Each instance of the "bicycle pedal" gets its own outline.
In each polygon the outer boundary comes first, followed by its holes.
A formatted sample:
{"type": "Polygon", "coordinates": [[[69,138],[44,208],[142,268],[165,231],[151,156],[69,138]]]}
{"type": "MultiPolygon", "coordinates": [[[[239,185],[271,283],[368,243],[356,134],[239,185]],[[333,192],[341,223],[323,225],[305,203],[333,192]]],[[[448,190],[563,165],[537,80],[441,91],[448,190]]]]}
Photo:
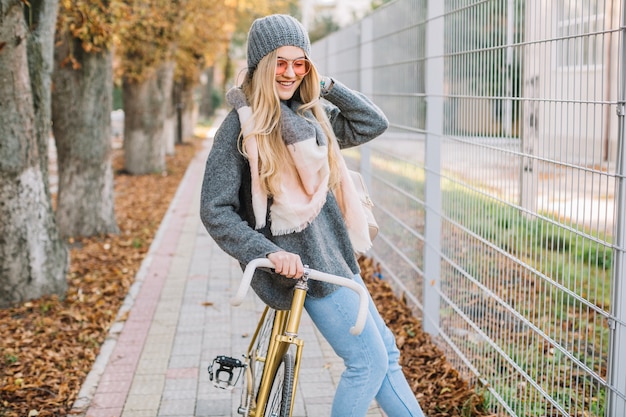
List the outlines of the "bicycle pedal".
{"type": "Polygon", "coordinates": [[[247,365],[240,360],[235,358],[234,358],[221,355],[216,357],[208,368],[209,378],[212,381],[214,386],[221,389],[231,390],[235,387],[243,371],[247,365]]]}

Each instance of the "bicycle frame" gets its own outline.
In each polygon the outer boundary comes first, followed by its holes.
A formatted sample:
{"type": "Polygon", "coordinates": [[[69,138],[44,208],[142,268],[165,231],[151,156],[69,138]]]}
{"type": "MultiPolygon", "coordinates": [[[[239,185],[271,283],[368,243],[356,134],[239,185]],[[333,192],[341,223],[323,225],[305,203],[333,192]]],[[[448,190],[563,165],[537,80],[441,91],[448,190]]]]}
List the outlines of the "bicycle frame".
{"type": "MultiPolygon", "coordinates": [[[[267,329],[269,307],[265,308],[246,353],[246,366],[233,358],[219,356],[209,368],[210,377],[218,379],[223,365],[230,377],[228,383],[231,388],[235,385],[230,382],[233,367],[244,368],[247,391],[242,393],[243,398],[239,413],[252,417],[265,417],[265,409],[281,364],[285,365],[285,385],[279,389],[283,396],[280,403],[282,416],[288,410],[291,417],[295,400],[295,395],[302,358],[303,340],[298,337],[298,333],[308,289],[307,281],[311,279],[322,281],[350,288],[359,295],[360,301],[356,322],[350,331],[353,335],[359,335],[365,324],[367,315],[368,297],[367,291],[353,280],[321,272],[305,267],[305,275],[296,282],[290,310],[276,310],[271,329],[265,357],[257,356],[258,352],[259,340],[266,340],[261,329],[267,329]],[[254,375],[255,370],[251,369],[253,363],[262,363],[261,375],[254,375]],[[288,352],[293,345],[295,349],[295,358],[288,352]],[[218,358],[227,361],[216,364],[218,358]],[[255,380],[260,377],[257,390],[255,380]],[[213,372],[213,365],[220,367],[213,372]],[[286,407],[290,394],[292,399],[286,407]]],[[[242,303],[248,291],[254,272],[257,268],[274,268],[273,264],[266,258],[252,260],[246,267],[238,291],[231,301],[232,306],[236,306],[242,303]]]]}

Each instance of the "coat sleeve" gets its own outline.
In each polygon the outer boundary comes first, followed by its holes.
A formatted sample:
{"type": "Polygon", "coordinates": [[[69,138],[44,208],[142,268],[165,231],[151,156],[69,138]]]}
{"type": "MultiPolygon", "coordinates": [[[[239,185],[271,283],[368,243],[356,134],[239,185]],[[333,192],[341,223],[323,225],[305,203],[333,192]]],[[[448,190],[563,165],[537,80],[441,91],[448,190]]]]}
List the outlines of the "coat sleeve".
{"type": "Polygon", "coordinates": [[[388,128],[389,123],[382,110],[363,94],[350,89],[340,82],[334,80],[333,88],[323,98],[332,104],[327,107],[327,113],[332,126],[341,148],[345,148],[359,145],[367,142],[382,134],[388,128]]]}
{"type": "Polygon", "coordinates": [[[201,191],[200,217],[208,232],[222,250],[244,265],[256,258],[264,258],[270,253],[278,251],[281,249],[251,226],[247,219],[247,203],[241,200],[250,196],[249,181],[244,181],[244,175],[250,176],[249,168],[244,156],[239,151],[237,145],[240,128],[239,120],[236,112],[232,111],[225,119],[216,133],[211,150],[207,159],[201,191]]]}

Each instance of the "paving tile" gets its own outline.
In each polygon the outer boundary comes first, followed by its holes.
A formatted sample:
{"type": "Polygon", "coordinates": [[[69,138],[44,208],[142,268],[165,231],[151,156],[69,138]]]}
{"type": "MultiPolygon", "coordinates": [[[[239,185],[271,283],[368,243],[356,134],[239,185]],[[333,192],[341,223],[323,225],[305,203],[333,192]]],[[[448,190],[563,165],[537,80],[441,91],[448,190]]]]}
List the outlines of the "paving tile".
{"type": "Polygon", "coordinates": [[[154,416],[158,410],[160,404],[161,398],[161,394],[148,394],[144,395],[129,395],[124,406],[124,413],[126,410],[131,411],[152,411],[154,416]]]}
{"type": "Polygon", "coordinates": [[[167,379],[165,385],[165,390],[170,391],[192,391],[196,392],[197,386],[197,378],[181,378],[179,379],[167,379]]]}
{"type": "Polygon", "coordinates": [[[92,403],[92,408],[96,407],[111,408],[120,408],[124,405],[127,398],[127,392],[101,392],[95,394],[92,403]]]}
{"type": "Polygon", "coordinates": [[[110,382],[113,383],[118,383],[121,381],[126,381],[130,380],[131,382],[134,372],[130,371],[123,371],[121,367],[115,367],[109,366],[102,375],[100,379],[100,385],[110,382]]]}
{"type": "Polygon", "coordinates": [[[169,369],[188,368],[196,366],[197,367],[201,360],[201,355],[171,355],[168,365],[169,369]]]}
{"type": "Polygon", "coordinates": [[[160,375],[153,375],[155,374],[145,375],[137,374],[134,379],[130,389],[129,395],[158,395],[162,392],[165,385],[165,378],[160,375]]]}
{"type": "Polygon", "coordinates": [[[133,374],[130,374],[130,376],[125,376],[117,380],[110,380],[112,379],[105,380],[101,379],[99,385],[102,393],[127,393],[130,388],[133,374]]]}
{"type": "Polygon", "coordinates": [[[158,411],[154,409],[142,410],[129,410],[125,409],[121,417],[154,417],[157,415],[158,411]]]}
{"type": "Polygon", "coordinates": [[[199,398],[198,394],[196,390],[170,390],[166,389],[163,391],[162,400],[177,399],[191,399],[195,401],[199,398]]]}
{"type": "Polygon", "coordinates": [[[226,417],[231,415],[231,411],[232,407],[230,400],[198,400],[196,408],[196,417],[218,417],[226,417]]]}
{"type": "Polygon", "coordinates": [[[200,355],[202,348],[201,343],[183,344],[175,344],[172,349],[172,355],[200,355]]]}
{"type": "Polygon", "coordinates": [[[158,374],[160,375],[165,373],[167,369],[167,357],[157,359],[147,358],[142,358],[137,368],[136,373],[138,375],[147,375],[158,374]]]}
{"type": "Polygon", "coordinates": [[[170,399],[163,399],[159,408],[158,416],[193,416],[195,412],[196,402],[195,398],[174,398],[170,399]]]}
{"type": "Polygon", "coordinates": [[[108,408],[93,408],[88,410],[85,417],[120,417],[122,413],[122,407],[115,408],[111,408],[107,407],[108,408]]]}
{"type": "Polygon", "coordinates": [[[315,416],[320,416],[318,417],[326,416],[330,416],[331,412],[332,404],[330,403],[319,404],[311,403],[306,403],[306,415],[310,417],[315,416]]]}
{"type": "MultiPolygon", "coordinates": [[[[184,367],[174,368],[170,366],[167,372],[166,377],[168,379],[197,379],[198,375],[198,366],[184,367]]],[[[199,361],[196,361],[194,365],[198,365],[199,361]]]]}

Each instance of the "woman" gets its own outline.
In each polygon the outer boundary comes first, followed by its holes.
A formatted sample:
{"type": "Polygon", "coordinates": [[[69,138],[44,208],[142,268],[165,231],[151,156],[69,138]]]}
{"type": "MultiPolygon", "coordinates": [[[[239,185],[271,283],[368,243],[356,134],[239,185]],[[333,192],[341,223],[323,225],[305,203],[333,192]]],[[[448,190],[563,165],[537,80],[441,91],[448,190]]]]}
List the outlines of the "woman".
{"type": "MultiPolygon", "coordinates": [[[[305,263],[315,269],[356,280],[363,286],[355,253],[365,252],[371,246],[363,211],[338,148],[358,146],[380,135],[389,126],[385,116],[370,100],[337,81],[319,75],[309,59],[310,43],[307,33],[298,21],[287,15],[271,15],[254,21],[248,35],[248,70],[242,88],[229,91],[226,98],[235,108],[225,119],[217,132],[207,161],[201,196],[201,217],[206,228],[220,247],[243,265],[256,258],[267,257],[275,266],[275,273],[258,270],[253,279],[252,288],[264,302],[277,309],[289,309],[296,279],[303,275],[305,263]]],[[[370,312],[364,332],[356,337],[349,333],[358,309],[358,296],[348,289],[310,280],[305,308],[317,327],[346,365],[333,402],[332,417],[365,416],[374,397],[389,417],[424,416],[402,372],[394,336],[384,323],[370,298],[370,312]]]]}

